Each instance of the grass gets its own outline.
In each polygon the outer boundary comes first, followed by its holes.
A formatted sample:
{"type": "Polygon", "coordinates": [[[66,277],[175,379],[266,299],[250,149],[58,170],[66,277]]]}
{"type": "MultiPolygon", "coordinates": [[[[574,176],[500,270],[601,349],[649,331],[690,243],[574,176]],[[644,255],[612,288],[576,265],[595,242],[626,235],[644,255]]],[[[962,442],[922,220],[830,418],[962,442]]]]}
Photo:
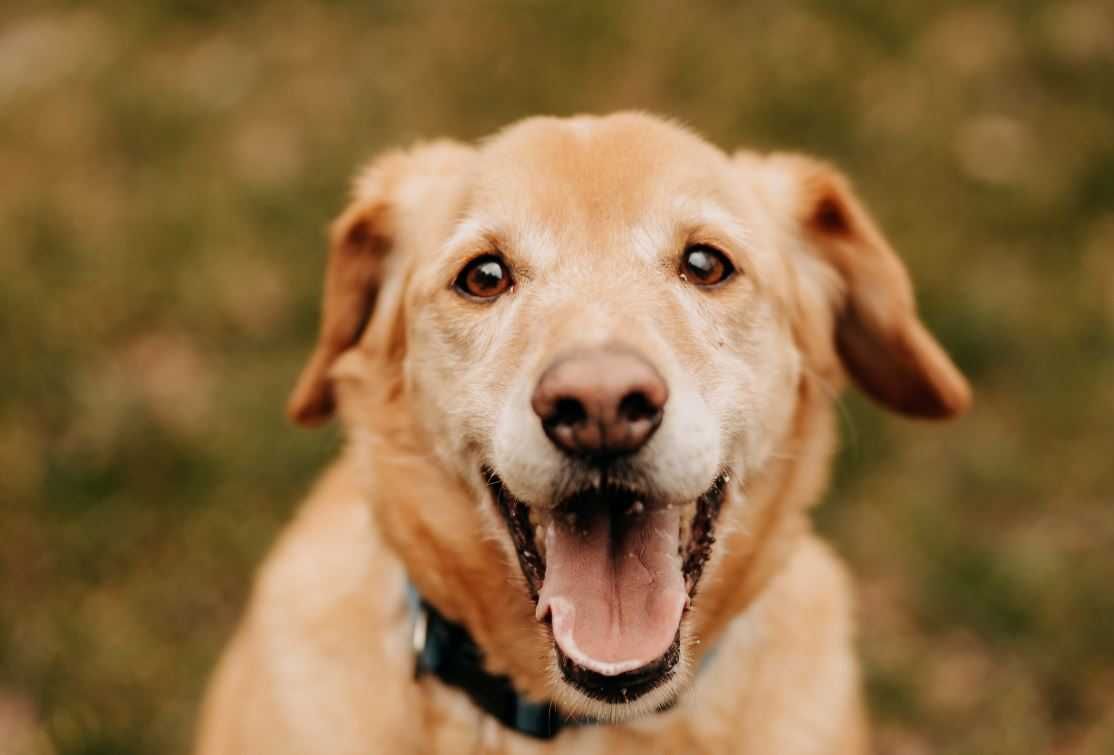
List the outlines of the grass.
{"type": "Polygon", "coordinates": [[[862,651],[880,752],[1106,754],[1114,743],[1114,468],[1114,89],[1114,15],[1103,2],[884,3],[879,0],[691,4],[555,2],[216,3],[174,3],[27,3],[0,9],[0,458],[0,740],[61,755],[185,752],[204,682],[241,609],[256,563],[338,441],[336,432],[302,433],[283,422],[280,408],[314,333],[326,222],[339,210],[353,168],[380,149],[442,134],[473,139],[523,115],[642,108],[676,116],[721,145],[812,150],[850,173],[914,274],[924,315],[977,385],[977,410],[956,425],[927,427],[886,416],[855,394],[845,399],[845,442],[832,491],[815,516],[859,577],[862,651]]]}

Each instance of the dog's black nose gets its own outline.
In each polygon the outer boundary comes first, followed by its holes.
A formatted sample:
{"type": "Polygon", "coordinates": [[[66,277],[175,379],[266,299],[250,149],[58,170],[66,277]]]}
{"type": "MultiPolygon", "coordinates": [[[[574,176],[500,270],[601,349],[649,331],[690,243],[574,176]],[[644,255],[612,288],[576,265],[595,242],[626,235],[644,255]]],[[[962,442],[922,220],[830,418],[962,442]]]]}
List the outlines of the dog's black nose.
{"type": "Polygon", "coordinates": [[[645,358],[633,351],[619,346],[606,346],[566,353],[548,367],[537,383],[532,399],[532,406],[550,440],[566,453],[595,458],[602,458],[635,452],[646,443],[660,424],[668,395],[668,388],[661,376],[645,358]]]}

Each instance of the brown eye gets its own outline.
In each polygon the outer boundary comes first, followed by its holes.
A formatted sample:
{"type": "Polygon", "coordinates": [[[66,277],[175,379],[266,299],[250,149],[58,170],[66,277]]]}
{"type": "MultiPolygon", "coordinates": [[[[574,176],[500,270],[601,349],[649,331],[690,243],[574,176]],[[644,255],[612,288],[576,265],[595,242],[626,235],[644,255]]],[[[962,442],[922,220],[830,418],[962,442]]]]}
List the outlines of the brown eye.
{"type": "Polygon", "coordinates": [[[683,278],[701,286],[713,286],[723,282],[734,274],[735,268],[723,253],[713,247],[703,244],[695,244],[687,247],[684,252],[681,267],[681,274],[683,278]]]}
{"type": "Polygon", "coordinates": [[[510,272],[504,262],[494,255],[484,255],[469,262],[459,274],[454,284],[457,291],[471,297],[479,299],[492,299],[506,292],[511,287],[511,279],[510,272]]]}

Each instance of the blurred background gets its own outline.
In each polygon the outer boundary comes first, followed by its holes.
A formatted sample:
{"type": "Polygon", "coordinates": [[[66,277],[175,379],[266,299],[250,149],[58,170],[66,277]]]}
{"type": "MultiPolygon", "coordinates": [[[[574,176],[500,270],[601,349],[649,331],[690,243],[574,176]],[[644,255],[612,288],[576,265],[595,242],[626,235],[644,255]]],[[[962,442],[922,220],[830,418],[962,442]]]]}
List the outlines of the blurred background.
{"type": "Polygon", "coordinates": [[[443,134],[471,140],[523,115],[642,108],[674,116],[724,147],[797,148],[829,158],[848,172],[911,269],[926,319],[977,386],[976,410],[957,424],[928,426],[890,417],[854,394],[842,403],[843,446],[831,492],[815,517],[858,575],[863,658],[880,753],[1114,753],[1114,10],[1099,0],[951,3],[898,0],[719,3],[611,2],[120,2],[3,5],[0,20],[0,754],[142,755],[186,751],[203,685],[243,607],[254,567],[340,439],[335,429],[307,433],[285,423],[281,407],[315,331],[327,223],[341,207],[354,168],[381,149],[443,134]]]}

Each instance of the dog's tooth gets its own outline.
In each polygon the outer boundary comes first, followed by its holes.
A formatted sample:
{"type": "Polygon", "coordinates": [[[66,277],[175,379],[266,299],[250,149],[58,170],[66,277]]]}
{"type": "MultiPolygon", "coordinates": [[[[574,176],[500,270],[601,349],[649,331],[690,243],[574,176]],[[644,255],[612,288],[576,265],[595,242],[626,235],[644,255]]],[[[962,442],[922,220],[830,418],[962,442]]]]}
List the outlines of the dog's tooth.
{"type": "Polygon", "coordinates": [[[535,546],[539,555],[544,560],[547,553],[546,546],[546,542],[549,530],[552,526],[551,520],[544,520],[535,527],[534,536],[535,546]]]}

